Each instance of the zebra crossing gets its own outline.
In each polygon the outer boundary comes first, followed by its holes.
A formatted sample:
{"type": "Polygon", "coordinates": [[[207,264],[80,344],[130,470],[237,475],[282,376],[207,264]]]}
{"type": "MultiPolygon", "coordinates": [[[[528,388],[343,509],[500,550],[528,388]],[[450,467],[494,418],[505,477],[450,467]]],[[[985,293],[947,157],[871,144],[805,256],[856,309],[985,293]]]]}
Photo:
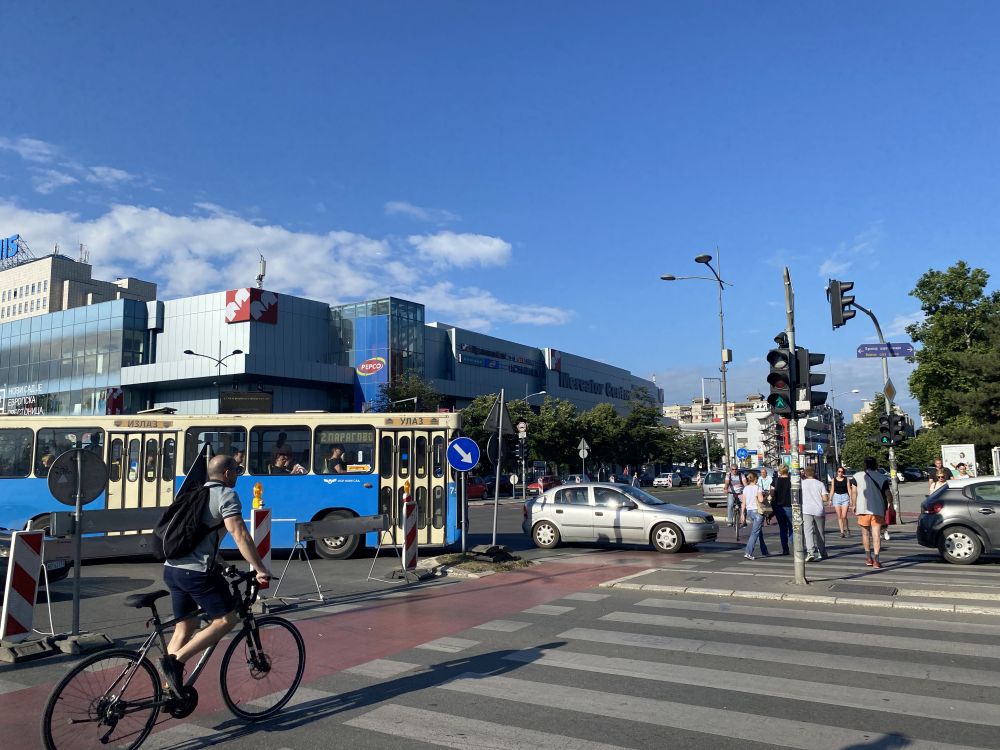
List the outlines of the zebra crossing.
{"type": "Polygon", "coordinates": [[[865,611],[776,604],[738,605],[693,597],[652,597],[637,591],[559,599],[548,610],[526,609],[496,625],[485,623],[450,640],[465,647],[436,662],[431,649],[417,648],[371,665],[361,665],[331,678],[328,686],[351,684],[347,695],[331,689],[328,699],[345,707],[337,732],[338,742],[366,747],[421,748],[428,746],[522,750],[528,748],[644,748],[668,745],[680,748],[796,748],[816,750],[996,748],[1000,711],[1000,625],[972,616],[943,620],[926,613],[875,615],[865,611]],[[359,696],[367,696],[368,706],[356,708],[359,696]]]}

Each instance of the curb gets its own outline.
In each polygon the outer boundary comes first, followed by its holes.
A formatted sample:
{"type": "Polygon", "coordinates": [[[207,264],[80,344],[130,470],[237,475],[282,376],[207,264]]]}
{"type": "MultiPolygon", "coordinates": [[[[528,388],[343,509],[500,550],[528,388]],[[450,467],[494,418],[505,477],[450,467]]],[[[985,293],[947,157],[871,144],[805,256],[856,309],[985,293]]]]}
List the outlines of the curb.
{"type": "Polygon", "coordinates": [[[599,588],[613,588],[663,593],[711,596],[723,598],[760,599],[789,602],[890,609],[927,611],[994,616],[1000,616],[1000,607],[988,607],[972,605],[930,602],[900,601],[867,599],[823,595],[725,589],[633,583],[629,580],[655,571],[652,569],[600,584],[599,588]]]}

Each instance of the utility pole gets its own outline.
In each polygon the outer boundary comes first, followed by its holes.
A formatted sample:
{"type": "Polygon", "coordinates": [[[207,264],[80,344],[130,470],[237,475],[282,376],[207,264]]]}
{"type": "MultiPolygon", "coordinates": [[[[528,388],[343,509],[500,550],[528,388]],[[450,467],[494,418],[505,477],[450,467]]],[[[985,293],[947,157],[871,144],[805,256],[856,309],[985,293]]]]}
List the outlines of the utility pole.
{"type": "MultiPolygon", "coordinates": [[[[791,465],[790,469],[793,536],[794,583],[801,585],[808,584],[805,574],[805,558],[801,496],[799,429],[797,416],[799,406],[797,393],[792,393],[792,417],[788,422],[791,457],[791,465]]],[[[794,354],[790,358],[790,368],[796,368],[794,314],[794,295],[789,270],[785,266],[784,277],[786,316],[786,332],[789,350],[794,354]]],[[[799,380],[794,370],[790,375],[790,383],[794,385],[799,380]]],[[[806,406],[807,414],[810,407],[806,406]]]]}

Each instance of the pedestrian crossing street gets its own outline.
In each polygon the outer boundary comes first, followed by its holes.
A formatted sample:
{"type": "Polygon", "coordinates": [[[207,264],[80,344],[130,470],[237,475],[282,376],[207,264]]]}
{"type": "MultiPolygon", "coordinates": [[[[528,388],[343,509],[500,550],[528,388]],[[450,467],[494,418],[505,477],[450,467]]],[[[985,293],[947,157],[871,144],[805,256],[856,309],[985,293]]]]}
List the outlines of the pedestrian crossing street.
{"type": "MultiPolygon", "coordinates": [[[[266,747],[459,748],[602,750],[616,748],[799,748],[806,750],[996,748],[1000,715],[1000,624],[995,618],[952,615],[946,620],[925,612],[878,614],[859,608],[833,608],[783,602],[738,603],[691,596],[651,596],[640,591],[578,592],[552,602],[303,684],[291,705],[273,722],[263,725],[266,747]],[[330,745],[316,744],[318,737],[329,737],[330,745]]],[[[228,746],[217,727],[186,724],[153,735],[147,747],[189,746],[192,739],[228,746]]]]}

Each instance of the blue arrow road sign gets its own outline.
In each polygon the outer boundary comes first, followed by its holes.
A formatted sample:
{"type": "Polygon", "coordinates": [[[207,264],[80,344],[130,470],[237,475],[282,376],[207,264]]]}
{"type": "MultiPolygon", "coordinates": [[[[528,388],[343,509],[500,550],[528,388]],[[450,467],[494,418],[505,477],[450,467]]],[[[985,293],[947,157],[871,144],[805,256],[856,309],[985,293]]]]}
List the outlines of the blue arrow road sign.
{"type": "Polygon", "coordinates": [[[747,459],[749,455],[749,451],[745,448],[739,448],[736,452],[736,456],[739,460],[743,460],[747,459]]]}
{"type": "Polygon", "coordinates": [[[912,344],[906,343],[888,343],[884,344],[862,344],[857,347],[857,358],[896,357],[910,357],[914,356],[914,349],[912,344]]]}
{"type": "Polygon", "coordinates": [[[457,471],[464,472],[470,471],[478,464],[480,457],[480,450],[475,441],[468,437],[458,437],[449,444],[447,451],[447,458],[450,466],[457,471]]]}

